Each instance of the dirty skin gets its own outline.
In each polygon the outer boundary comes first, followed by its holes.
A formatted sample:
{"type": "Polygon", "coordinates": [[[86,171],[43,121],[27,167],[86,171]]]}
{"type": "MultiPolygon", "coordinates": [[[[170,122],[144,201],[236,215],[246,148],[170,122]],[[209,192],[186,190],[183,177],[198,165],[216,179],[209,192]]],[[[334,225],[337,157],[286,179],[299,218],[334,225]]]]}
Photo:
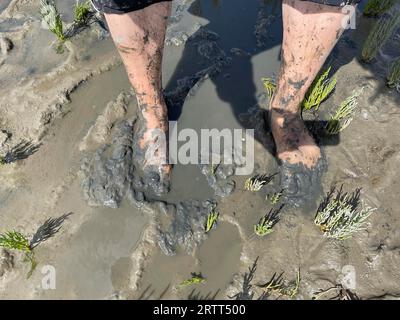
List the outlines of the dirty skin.
{"type": "Polygon", "coordinates": [[[323,153],[306,127],[301,115],[301,104],[309,88],[321,69],[326,59],[336,43],[343,30],[342,21],[344,17],[339,8],[303,1],[283,0],[283,10],[284,32],[281,53],[281,64],[275,93],[272,99],[267,120],[275,142],[277,159],[280,166],[280,178],[281,188],[286,190],[286,196],[289,204],[298,205],[308,201],[313,197],[320,186],[320,180],[323,172],[327,167],[323,153]],[[314,17],[317,12],[318,18],[314,17]]]}
{"type": "MultiPolygon", "coordinates": [[[[321,151],[321,156],[317,161],[315,165],[310,168],[306,166],[302,163],[298,163],[297,153],[293,152],[291,156],[285,160],[278,159],[278,163],[280,167],[279,172],[279,176],[277,189],[285,189],[284,195],[286,199],[287,204],[291,206],[301,207],[317,198],[322,187],[320,180],[323,174],[327,169],[327,163],[323,153],[321,151]]],[[[287,112],[285,109],[274,109],[273,112],[277,113],[284,118],[281,128],[284,142],[284,148],[288,151],[294,151],[299,149],[300,141],[299,137],[309,134],[300,115],[287,112]]],[[[305,157],[309,159],[311,162],[311,158],[305,157]]]]}
{"type": "MultiPolygon", "coordinates": [[[[165,172],[159,164],[155,165],[146,161],[147,157],[151,153],[152,158],[161,159],[164,155],[167,160],[168,156],[167,150],[161,150],[155,146],[159,146],[164,149],[166,146],[160,146],[160,141],[157,141],[157,136],[153,140],[151,144],[146,142],[150,139],[144,137],[147,130],[147,120],[142,116],[140,116],[140,121],[136,123],[137,127],[135,130],[132,144],[134,153],[133,157],[140,167],[144,177],[150,187],[156,195],[160,196],[169,192],[170,188],[170,179],[169,172],[165,172]]],[[[148,108],[152,108],[145,104],[140,107],[141,112],[146,112],[148,108]]],[[[167,134],[168,130],[168,126],[166,124],[161,130],[167,134]]],[[[160,120],[165,119],[165,115],[161,115],[156,112],[160,120]]],[[[159,108],[155,107],[156,111],[159,111],[159,108]]]]}

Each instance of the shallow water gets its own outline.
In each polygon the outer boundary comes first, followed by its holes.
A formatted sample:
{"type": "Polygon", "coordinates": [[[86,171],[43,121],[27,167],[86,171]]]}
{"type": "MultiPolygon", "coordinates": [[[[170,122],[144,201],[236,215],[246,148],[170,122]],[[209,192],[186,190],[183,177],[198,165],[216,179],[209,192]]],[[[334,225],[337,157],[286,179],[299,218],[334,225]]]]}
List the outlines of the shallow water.
{"type": "Polygon", "coordinates": [[[141,232],[147,221],[146,217],[139,212],[132,209],[126,202],[117,210],[103,208],[97,209],[89,219],[76,231],[73,239],[64,244],[66,248],[61,255],[54,254],[51,258],[54,262],[51,263],[57,269],[57,290],[44,297],[60,299],[69,295],[69,298],[80,299],[99,299],[110,298],[115,291],[119,290],[129,282],[130,264],[124,264],[123,259],[129,256],[140,240],[141,232]]]}
{"type": "MultiPolygon", "coordinates": [[[[223,199],[216,197],[197,165],[175,165],[172,177],[172,191],[162,199],[174,204],[183,200],[204,200],[214,198],[220,203],[222,219],[192,255],[179,250],[175,256],[165,256],[156,244],[148,257],[136,292],[131,291],[131,276],[136,269],[132,257],[152,216],[135,208],[124,199],[120,208],[90,207],[83,197],[78,174],[82,158],[99,148],[98,144],[88,144],[85,151],[80,148],[85,136],[109,103],[122,92],[129,92],[130,85],[123,67],[117,66],[82,83],[69,97],[71,102],[63,107],[64,117],[56,120],[45,136],[39,151],[11,170],[2,167],[3,180],[11,185],[2,184],[0,223],[7,228],[18,226],[30,232],[47,218],[70,212],[75,213],[65,222],[61,233],[37,249],[39,266],[31,281],[26,283],[22,272],[17,281],[8,285],[5,297],[24,297],[23,289],[37,298],[189,298],[227,298],[225,291],[238,273],[243,273],[257,256],[261,256],[260,268],[263,278],[281,270],[292,272],[299,266],[304,267],[307,295],[311,286],[317,286],[333,280],[343,264],[353,263],[360,275],[361,291],[367,288],[371,279],[380,279],[380,269],[370,268],[366,258],[386,262],[389,270],[382,268],[387,283],[392,283],[397,273],[394,250],[379,255],[369,247],[388,242],[390,248],[396,248],[396,234],[384,226],[395,223],[398,210],[394,204],[399,187],[394,164],[398,156],[397,136],[388,137],[385,128],[376,124],[375,117],[385,124],[396,119],[396,96],[394,92],[384,92],[389,99],[379,103],[379,111],[374,112],[367,108],[375,102],[362,99],[362,113],[336,143],[325,147],[330,165],[324,180],[324,190],[328,191],[330,184],[345,182],[349,188],[363,185],[365,198],[384,213],[374,220],[374,226],[353,243],[347,243],[351,256],[340,246],[324,250],[326,243],[312,226],[313,211],[303,214],[296,210],[286,212],[273,235],[260,239],[253,235],[253,225],[270,207],[264,196],[272,190],[268,186],[258,195],[243,192],[243,177],[235,177],[236,191],[232,196],[223,199]],[[45,264],[54,265],[57,271],[57,289],[53,291],[40,290],[41,269],[45,264]],[[179,283],[190,277],[190,272],[201,272],[207,282],[198,286],[179,288],[179,283]],[[369,129],[374,127],[374,134],[370,135],[369,129]],[[228,221],[240,225],[240,230],[228,221]]],[[[191,128],[197,131],[206,128],[254,128],[261,120],[241,122],[243,114],[259,103],[263,108],[266,99],[260,78],[274,76],[278,70],[281,36],[280,1],[195,1],[177,24],[171,23],[172,35],[181,31],[191,35],[187,42],[178,46],[168,45],[165,49],[163,76],[166,93],[190,91],[189,95],[174,100],[169,111],[172,120],[178,119],[179,129],[191,128]],[[199,72],[201,76],[189,85],[184,80],[199,72]],[[201,70],[214,67],[212,77],[205,77],[201,70]],[[193,27],[198,23],[205,27],[204,32],[194,32],[193,27]]],[[[370,83],[365,73],[361,79],[349,78],[368,69],[370,78],[382,77],[382,70],[353,63],[359,48],[350,51],[351,46],[358,43],[366,35],[349,31],[329,59],[335,68],[346,67],[335,96],[326,105],[327,109],[335,106],[356,87],[364,85],[369,89],[370,83]]],[[[43,74],[65,58],[46,45],[51,37],[43,29],[27,39],[27,46],[7,63],[17,64],[32,49],[37,50],[30,61],[24,61],[21,74],[43,74]]],[[[277,168],[269,148],[256,144],[256,173],[270,172],[277,168]]],[[[76,58],[94,62],[102,54],[114,49],[109,37],[80,52],[76,58]]],[[[66,20],[72,20],[70,9],[74,0],[58,2],[66,20]]],[[[131,117],[136,112],[136,104],[132,96],[127,104],[127,114],[117,121],[131,117]]],[[[77,37],[75,45],[84,49],[85,39],[77,37]]],[[[362,25],[368,26],[370,22],[363,20],[362,25]]],[[[266,143],[257,135],[259,142],[266,143]]]]}
{"type": "MultiPolygon", "coordinates": [[[[76,232],[68,250],[56,261],[60,282],[56,297],[72,291],[76,298],[94,296],[98,298],[109,296],[114,292],[126,289],[130,265],[129,255],[135,247],[141,230],[144,226],[146,218],[126,203],[120,209],[88,209],[96,212],[76,232]],[[89,265],[98,265],[99,269],[91,276],[89,265]],[[129,235],[129,227],[133,238],[124,235],[124,231],[129,235]],[[121,237],[121,244],[117,241],[121,237]]],[[[100,114],[106,103],[116,97],[119,92],[128,90],[129,86],[123,67],[119,67],[96,78],[94,83],[90,81],[71,95],[71,103],[56,136],[67,137],[67,141],[57,141],[57,145],[64,145],[63,152],[54,153],[56,162],[69,162],[68,154],[77,152],[77,142],[85,133],[95,117],[100,114]]],[[[164,257],[160,254],[159,259],[166,262],[169,267],[164,269],[167,273],[178,266],[177,279],[195,270],[181,268],[180,260],[200,261],[200,270],[208,280],[197,292],[201,295],[206,295],[210,292],[222,293],[234,274],[238,272],[241,249],[240,238],[235,227],[225,223],[212,232],[210,237],[199,249],[197,257],[192,259],[180,252],[176,257],[164,257]],[[219,250],[226,252],[224,263],[220,263],[219,250]]],[[[243,95],[239,100],[243,105],[232,113],[229,103],[221,104],[211,81],[206,81],[197,94],[186,102],[179,120],[178,128],[242,128],[237,119],[237,114],[247,109],[248,97],[243,95]],[[217,105],[219,112],[214,112],[217,105]]],[[[213,193],[197,165],[182,166],[178,164],[174,168],[172,179],[172,191],[162,199],[172,203],[184,200],[205,200],[213,197],[213,193]]],[[[220,75],[220,79],[226,79],[226,90],[234,90],[244,67],[248,67],[249,61],[246,57],[242,67],[239,56],[237,66],[229,69],[230,76],[220,75]]],[[[179,62],[178,55],[169,54],[169,49],[177,51],[182,49],[167,47],[164,65],[168,66],[164,72],[164,83],[168,83],[173,76],[168,70],[186,70],[177,66],[179,62]]],[[[143,279],[140,283],[139,290],[145,288],[147,276],[152,277],[156,274],[162,278],[162,272],[157,268],[165,263],[151,262],[151,273],[146,272],[143,279]]],[[[162,280],[148,281],[157,283],[157,291],[160,291],[164,284],[162,280]]],[[[278,51],[272,51],[268,61],[274,57],[276,68],[278,63],[276,57],[278,51]]],[[[217,44],[229,48],[230,43],[217,44]]],[[[201,56],[197,56],[200,66],[202,67],[201,56]]],[[[212,12],[215,7],[203,8],[212,12]]],[[[59,202],[62,208],[64,202],[61,197],[59,202]]],[[[184,51],[190,50],[190,44],[184,51]]],[[[184,293],[189,294],[188,288],[184,293]]],[[[253,8],[255,14],[257,8],[253,8]]]]}
{"type": "MultiPolygon", "coordinates": [[[[115,290],[112,280],[112,267],[119,259],[130,255],[140,239],[141,233],[148,220],[141,212],[125,203],[117,210],[106,208],[93,208],[89,207],[83,197],[77,172],[80,165],[81,154],[79,150],[79,145],[94,120],[102,111],[107,103],[115,97],[123,88],[130,89],[121,69],[117,69],[99,76],[96,80],[96,84],[88,82],[70,96],[71,101],[64,117],[57,122],[46,138],[43,145],[24,169],[26,173],[26,182],[30,187],[28,194],[21,192],[20,196],[40,210],[46,210],[51,215],[73,212],[72,216],[63,224],[68,230],[74,221],[86,221],[75,231],[73,239],[66,239],[59,249],[50,247],[45,250],[38,248],[37,253],[39,262],[38,270],[46,264],[55,266],[57,274],[57,290],[51,291],[42,290],[37,293],[41,298],[100,299],[111,297],[115,290]],[[108,86],[111,81],[116,87],[108,86]],[[98,88],[102,88],[100,96],[98,88]],[[98,266],[93,270],[93,266],[98,266]]],[[[12,210],[12,206],[7,207],[12,210]]]]}
{"type": "Polygon", "coordinates": [[[9,4],[11,1],[12,0],[4,0],[0,5],[0,13],[6,8],[7,8],[9,4]]]}
{"type": "Polygon", "coordinates": [[[224,293],[227,285],[233,280],[233,276],[239,271],[239,262],[242,248],[241,241],[237,228],[229,223],[221,223],[215,230],[211,231],[208,239],[198,248],[198,252],[194,257],[181,253],[173,257],[169,257],[159,252],[150,260],[150,265],[144,272],[144,274],[139,284],[140,289],[136,298],[147,299],[155,299],[162,298],[166,299],[177,298],[185,299],[189,297],[215,298],[226,299],[224,293]],[[184,287],[178,285],[191,277],[191,273],[201,274],[205,280],[203,284],[184,287]]]}

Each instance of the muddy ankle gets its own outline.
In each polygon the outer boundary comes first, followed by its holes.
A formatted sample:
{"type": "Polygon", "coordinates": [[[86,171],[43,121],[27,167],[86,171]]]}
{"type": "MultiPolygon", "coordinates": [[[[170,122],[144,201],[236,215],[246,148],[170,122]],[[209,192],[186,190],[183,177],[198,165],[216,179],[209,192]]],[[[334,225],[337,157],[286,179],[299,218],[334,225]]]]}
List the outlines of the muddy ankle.
{"type": "Polygon", "coordinates": [[[300,145],[297,150],[293,150],[277,153],[277,156],[280,161],[283,162],[294,165],[298,164],[303,166],[308,169],[313,169],[321,158],[321,153],[320,148],[316,145],[308,145],[302,146],[300,145]]]}
{"type": "Polygon", "coordinates": [[[161,195],[169,192],[170,176],[172,167],[168,162],[168,147],[167,132],[157,129],[148,129],[142,123],[142,128],[135,133],[134,143],[133,147],[135,155],[135,161],[140,168],[140,170],[147,186],[157,195],[161,195]]]}
{"type": "Polygon", "coordinates": [[[167,119],[155,119],[150,123],[143,118],[143,121],[139,121],[135,134],[134,147],[137,153],[137,160],[140,164],[143,170],[144,171],[149,172],[153,171],[158,173],[168,175],[170,170],[168,162],[168,123],[167,119]]]}
{"type": "Polygon", "coordinates": [[[276,150],[277,158],[281,161],[290,164],[301,164],[310,169],[313,168],[321,157],[321,153],[320,149],[315,142],[312,136],[307,129],[299,113],[291,113],[273,110],[271,117],[271,126],[272,132],[276,146],[276,150]]]}

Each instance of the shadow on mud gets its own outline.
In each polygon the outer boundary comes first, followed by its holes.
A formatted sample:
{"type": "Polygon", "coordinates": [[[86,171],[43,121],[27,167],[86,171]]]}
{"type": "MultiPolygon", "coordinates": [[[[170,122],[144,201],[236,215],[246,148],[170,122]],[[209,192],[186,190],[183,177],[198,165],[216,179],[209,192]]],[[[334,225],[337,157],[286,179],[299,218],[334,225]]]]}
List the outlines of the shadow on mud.
{"type": "Polygon", "coordinates": [[[28,141],[23,141],[17,145],[8,152],[6,154],[4,157],[0,158],[0,163],[3,164],[7,164],[15,162],[19,160],[22,160],[27,158],[36,152],[40,148],[41,144],[42,143],[36,144],[32,143],[34,142],[28,141]]]}
{"type": "MultiPolygon", "coordinates": [[[[258,121],[263,122],[266,115],[265,107],[268,99],[264,96],[257,96],[254,80],[254,68],[251,59],[257,55],[281,45],[282,39],[281,0],[251,0],[254,4],[244,3],[240,0],[220,1],[206,1],[198,0],[193,2],[188,11],[195,16],[201,17],[209,21],[208,25],[203,26],[186,41],[185,48],[181,59],[165,89],[165,94],[168,107],[170,120],[176,120],[180,117],[185,99],[207,78],[211,79],[221,100],[230,104],[233,113],[245,129],[254,129],[254,123],[247,123],[241,116],[251,108],[257,112],[258,121]]],[[[359,15],[357,19],[357,28],[353,30],[346,30],[327,60],[323,69],[328,66],[332,66],[332,74],[345,65],[356,59],[360,60],[360,53],[363,43],[376,20],[359,15]]],[[[336,145],[340,143],[340,135],[326,135],[321,129],[327,124],[315,115],[315,119],[306,121],[306,125],[314,135],[319,145],[336,145]]],[[[270,153],[274,155],[274,142],[265,143],[265,133],[270,132],[268,127],[265,123],[258,126],[264,129],[254,136],[270,153]]],[[[369,70],[374,74],[374,78],[380,78],[384,76],[382,68],[377,68],[375,64],[369,64],[362,63],[363,67],[369,70]]],[[[389,91],[382,80],[382,87],[376,95],[389,91]]],[[[281,57],[275,57],[279,62],[281,57]]],[[[362,11],[363,5],[358,6],[362,11]]],[[[354,84],[355,89],[359,84],[354,84]]],[[[271,62],[266,61],[266,65],[271,62]]]]}
{"type": "Polygon", "coordinates": [[[151,284],[147,286],[140,295],[137,300],[160,300],[164,298],[170,289],[171,285],[169,283],[167,286],[161,293],[161,294],[157,296],[153,295],[155,294],[155,289],[152,289],[152,285],[151,284]]]}
{"type": "Polygon", "coordinates": [[[255,275],[257,269],[257,265],[259,257],[258,256],[250,268],[249,269],[247,273],[246,271],[243,276],[243,281],[241,291],[240,291],[234,295],[229,297],[230,299],[239,300],[252,300],[254,297],[254,291],[253,293],[252,288],[253,286],[252,281],[255,275]]]}
{"type": "Polygon", "coordinates": [[[31,241],[30,244],[30,248],[33,249],[43,242],[54,236],[55,234],[59,232],[62,226],[62,225],[67,218],[73,214],[71,211],[70,213],[64,214],[61,216],[57,218],[50,218],[45,221],[37,230],[33,236],[31,241]]]}
{"type": "Polygon", "coordinates": [[[217,297],[220,292],[220,289],[214,292],[211,292],[211,291],[206,294],[202,294],[198,291],[195,290],[197,289],[193,289],[189,295],[188,294],[187,300],[216,300],[217,297]]]}

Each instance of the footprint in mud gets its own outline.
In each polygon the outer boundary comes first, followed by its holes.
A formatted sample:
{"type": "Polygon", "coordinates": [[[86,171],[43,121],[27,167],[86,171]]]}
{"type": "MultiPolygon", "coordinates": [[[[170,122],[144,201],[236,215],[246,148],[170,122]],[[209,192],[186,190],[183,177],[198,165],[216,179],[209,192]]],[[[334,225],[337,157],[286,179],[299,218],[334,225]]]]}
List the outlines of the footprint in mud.
{"type": "Polygon", "coordinates": [[[281,162],[279,169],[279,183],[281,190],[284,190],[285,203],[291,206],[299,207],[303,207],[307,204],[311,204],[315,202],[322,193],[323,188],[321,181],[322,176],[327,168],[327,162],[323,154],[323,156],[311,170],[300,164],[292,164],[285,162],[281,162]]]}
{"type": "Polygon", "coordinates": [[[84,176],[82,183],[82,187],[84,194],[90,205],[97,206],[107,206],[113,208],[118,208],[122,200],[126,194],[131,194],[134,205],[141,206],[145,199],[145,193],[156,196],[163,192],[168,186],[166,182],[161,180],[159,175],[155,172],[150,172],[146,174],[138,170],[139,166],[137,162],[137,158],[140,151],[136,151],[134,137],[134,125],[137,119],[131,119],[118,124],[111,144],[100,147],[94,154],[83,159],[81,168],[84,176]]]}
{"type": "Polygon", "coordinates": [[[118,209],[125,196],[134,208],[140,208],[146,212],[156,213],[157,231],[157,242],[163,253],[167,255],[175,255],[178,248],[183,248],[184,252],[191,253],[205,238],[204,227],[208,214],[216,207],[216,202],[212,198],[216,196],[226,196],[234,191],[234,183],[231,178],[234,172],[232,166],[221,165],[214,169],[202,167],[198,172],[199,176],[205,175],[208,184],[211,188],[211,198],[195,199],[191,198],[183,200],[175,195],[166,195],[160,196],[160,192],[170,187],[161,180],[159,175],[151,172],[146,174],[141,170],[137,158],[142,156],[141,151],[135,151],[135,128],[136,118],[123,121],[115,126],[111,143],[102,146],[91,155],[84,158],[81,167],[82,179],[81,186],[85,198],[90,206],[104,206],[118,209]]]}
{"type": "Polygon", "coordinates": [[[9,251],[5,249],[1,249],[0,252],[0,278],[8,272],[12,270],[14,267],[14,257],[9,251]]]}
{"type": "Polygon", "coordinates": [[[134,123],[132,141],[132,157],[133,165],[140,170],[140,176],[142,177],[144,184],[152,190],[156,196],[161,196],[168,193],[170,190],[170,174],[171,168],[167,163],[167,157],[168,153],[165,132],[155,129],[150,132],[146,131],[145,121],[141,116],[140,119],[134,123]],[[144,137],[149,134],[152,137],[145,141],[144,137]]]}

